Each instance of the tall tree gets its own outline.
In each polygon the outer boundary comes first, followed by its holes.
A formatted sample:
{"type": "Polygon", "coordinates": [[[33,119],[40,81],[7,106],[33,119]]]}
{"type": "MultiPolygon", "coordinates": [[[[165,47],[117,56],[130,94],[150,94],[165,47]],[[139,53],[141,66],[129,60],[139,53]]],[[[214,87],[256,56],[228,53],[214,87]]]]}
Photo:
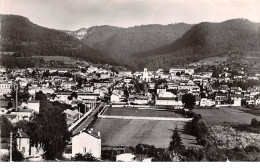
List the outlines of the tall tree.
{"type": "MultiPolygon", "coordinates": [[[[27,101],[28,100],[30,96],[28,92],[28,89],[25,87],[23,91],[21,91],[21,88],[19,84],[18,85],[17,93],[18,91],[17,96],[18,94],[18,101],[27,101]]],[[[12,98],[15,100],[16,96],[16,90],[15,92],[14,88],[12,88],[11,93],[12,98]]]]}
{"type": "MultiPolygon", "coordinates": [[[[24,160],[24,156],[22,152],[20,152],[17,148],[17,144],[15,143],[17,142],[13,143],[12,154],[12,161],[16,161],[19,162],[24,160]]],[[[10,153],[9,156],[10,158],[10,153]]]]}
{"type": "Polygon", "coordinates": [[[1,133],[1,137],[9,137],[11,130],[12,132],[13,127],[12,123],[8,120],[9,119],[4,116],[2,114],[0,117],[0,123],[1,133]]]}
{"type": "Polygon", "coordinates": [[[37,92],[36,91],[35,98],[35,99],[40,101],[40,104],[46,103],[47,102],[47,98],[45,94],[41,91],[37,92]]]}
{"type": "Polygon", "coordinates": [[[185,94],[182,98],[182,102],[184,105],[184,107],[190,110],[192,110],[194,108],[195,104],[196,101],[195,96],[194,96],[191,94],[185,94]]]}
{"type": "Polygon", "coordinates": [[[40,106],[40,113],[35,115],[32,119],[32,124],[34,125],[33,129],[35,129],[33,131],[35,135],[35,143],[41,145],[44,151],[43,157],[47,160],[53,160],[57,158],[61,158],[63,152],[71,136],[71,133],[67,131],[66,117],[64,113],[62,113],[62,109],[56,106],[54,106],[50,103],[47,103],[40,106]]]}
{"type": "Polygon", "coordinates": [[[77,99],[78,98],[78,94],[75,92],[74,91],[71,95],[72,100],[73,98],[77,99]]]}
{"type": "Polygon", "coordinates": [[[181,151],[184,147],[183,142],[182,144],[182,140],[178,132],[178,130],[176,126],[175,129],[174,129],[172,137],[171,136],[172,140],[171,141],[168,149],[171,151],[174,151],[175,153],[176,154],[181,151]]]}

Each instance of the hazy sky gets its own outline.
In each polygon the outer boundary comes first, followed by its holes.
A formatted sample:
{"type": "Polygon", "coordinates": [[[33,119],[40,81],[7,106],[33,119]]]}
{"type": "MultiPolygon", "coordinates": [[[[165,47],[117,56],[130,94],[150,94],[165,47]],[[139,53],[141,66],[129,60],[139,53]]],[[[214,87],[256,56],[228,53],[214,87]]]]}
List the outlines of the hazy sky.
{"type": "Polygon", "coordinates": [[[98,25],[109,25],[125,27],[144,24],[167,24],[180,22],[193,23],[197,23],[205,21],[214,22],[224,21],[228,19],[239,18],[246,18],[252,21],[260,22],[260,0],[0,0],[0,10],[1,14],[12,14],[21,15],[29,18],[32,22],[45,27],[60,29],[75,30],[83,27],[87,27],[98,25]]]}

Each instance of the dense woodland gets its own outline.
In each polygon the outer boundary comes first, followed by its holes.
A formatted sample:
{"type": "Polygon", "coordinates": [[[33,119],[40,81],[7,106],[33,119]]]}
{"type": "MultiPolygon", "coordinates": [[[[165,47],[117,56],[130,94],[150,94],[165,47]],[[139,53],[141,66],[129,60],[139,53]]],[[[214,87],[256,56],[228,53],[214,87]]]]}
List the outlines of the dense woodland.
{"type": "MultiPolygon", "coordinates": [[[[85,37],[80,40],[61,31],[45,28],[32,23],[26,17],[11,15],[1,15],[1,31],[2,35],[1,42],[2,46],[1,51],[11,52],[15,52],[13,56],[18,57],[26,57],[34,55],[45,55],[49,56],[53,55],[68,56],[75,58],[80,58],[95,63],[105,63],[124,66],[133,70],[142,69],[146,67],[151,70],[155,70],[159,68],[168,69],[171,67],[176,67],[185,65],[189,63],[194,62],[207,57],[220,56],[236,51],[245,51],[260,50],[260,24],[244,19],[234,19],[219,23],[213,23],[205,22],[195,25],[191,25],[182,23],[165,25],[145,25],[126,28],[122,28],[110,26],[97,26],[89,28],[85,37]]],[[[5,59],[5,64],[8,65],[7,62],[13,59],[5,59]]]]}
{"type": "Polygon", "coordinates": [[[150,51],[136,54],[133,55],[133,59],[136,60],[136,63],[140,69],[142,67],[156,68],[168,68],[172,66],[180,66],[189,63],[197,61],[203,58],[215,56],[220,56],[228,53],[232,51],[241,51],[256,50],[260,50],[260,36],[259,32],[260,28],[260,24],[254,23],[248,20],[244,19],[235,19],[219,23],[210,23],[206,22],[195,25],[180,38],[168,45],[151,50],[150,51]]]}
{"type": "Polygon", "coordinates": [[[186,31],[190,29],[192,25],[181,23],[176,24],[162,25],[146,25],[138,26],[127,28],[121,28],[109,26],[104,26],[92,27],[88,30],[88,34],[81,40],[88,45],[105,53],[109,53],[113,58],[126,61],[125,59],[129,60],[129,58],[133,53],[147,51],[170,43],[174,41],[183,35],[186,31]]]}
{"type": "Polygon", "coordinates": [[[114,61],[107,55],[102,54],[101,52],[90,48],[82,42],[74,37],[67,34],[63,32],[56,30],[45,28],[32,23],[26,18],[21,16],[9,15],[1,15],[1,51],[8,52],[15,52],[13,56],[20,57],[26,57],[34,55],[45,55],[49,56],[53,55],[68,56],[77,58],[81,58],[85,60],[90,61],[94,63],[113,63],[114,61]]]}

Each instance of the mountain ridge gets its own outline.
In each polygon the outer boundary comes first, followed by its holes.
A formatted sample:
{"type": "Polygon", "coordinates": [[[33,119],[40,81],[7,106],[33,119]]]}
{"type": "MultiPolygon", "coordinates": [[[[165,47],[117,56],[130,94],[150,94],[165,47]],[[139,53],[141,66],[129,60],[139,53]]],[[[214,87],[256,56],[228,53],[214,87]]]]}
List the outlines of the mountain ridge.
{"type": "Polygon", "coordinates": [[[53,55],[68,56],[83,59],[95,63],[100,63],[109,62],[111,63],[116,62],[108,55],[104,54],[97,50],[91,48],[76,38],[58,30],[46,28],[33,23],[27,18],[22,16],[14,15],[0,15],[1,19],[1,51],[14,52],[14,56],[25,57],[35,55],[44,55],[49,56],[53,55]]]}
{"type": "Polygon", "coordinates": [[[138,52],[145,51],[167,44],[174,41],[187,31],[192,25],[187,24],[183,23],[179,23],[175,24],[161,25],[157,24],[147,25],[135,26],[127,28],[122,28],[110,26],[94,27],[95,31],[87,35],[81,39],[84,43],[93,48],[99,50],[104,53],[108,53],[115,59],[122,61],[131,61],[129,57],[134,53],[138,52]]]}
{"type": "Polygon", "coordinates": [[[106,25],[80,29],[75,31],[64,31],[46,28],[33,23],[26,17],[15,15],[0,15],[1,19],[1,51],[14,52],[14,56],[23,57],[35,55],[44,55],[49,56],[53,55],[68,56],[83,59],[95,63],[104,63],[120,65],[134,69],[141,69],[145,67],[152,69],[160,68],[167,69],[174,66],[181,66],[207,57],[220,56],[233,51],[256,50],[260,50],[260,23],[255,23],[245,19],[233,19],[218,23],[204,22],[194,25],[182,23],[163,25],[155,24],[136,26],[124,28],[106,25]],[[76,38],[77,35],[82,36],[81,40],[76,38]],[[72,34],[73,32],[78,34],[72,34]]]}
{"type": "Polygon", "coordinates": [[[246,19],[233,19],[218,23],[203,22],[195,25],[189,30],[180,38],[173,42],[167,45],[160,47],[156,48],[146,52],[136,53],[132,55],[132,60],[140,59],[137,63],[139,68],[144,66],[153,67],[160,67],[160,64],[166,64],[163,66],[168,68],[173,66],[182,65],[185,63],[189,63],[197,61],[200,59],[213,56],[222,55],[229,52],[239,50],[260,50],[260,24],[252,22],[246,19]],[[146,63],[148,60],[154,63],[150,65],[146,63]],[[155,65],[157,61],[161,62],[156,65],[155,65]]]}

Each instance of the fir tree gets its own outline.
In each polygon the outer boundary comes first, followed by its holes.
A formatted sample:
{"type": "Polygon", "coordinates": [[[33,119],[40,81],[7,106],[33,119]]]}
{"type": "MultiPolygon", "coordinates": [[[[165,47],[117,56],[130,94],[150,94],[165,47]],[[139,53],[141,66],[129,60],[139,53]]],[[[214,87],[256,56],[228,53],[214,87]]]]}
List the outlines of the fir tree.
{"type": "Polygon", "coordinates": [[[176,126],[173,132],[173,134],[171,138],[172,138],[172,141],[171,141],[168,149],[171,151],[174,151],[176,155],[178,151],[179,153],[184,147],[183,142],[182,144],[182,140],[178,132],[177,128],[176,126]]]}

